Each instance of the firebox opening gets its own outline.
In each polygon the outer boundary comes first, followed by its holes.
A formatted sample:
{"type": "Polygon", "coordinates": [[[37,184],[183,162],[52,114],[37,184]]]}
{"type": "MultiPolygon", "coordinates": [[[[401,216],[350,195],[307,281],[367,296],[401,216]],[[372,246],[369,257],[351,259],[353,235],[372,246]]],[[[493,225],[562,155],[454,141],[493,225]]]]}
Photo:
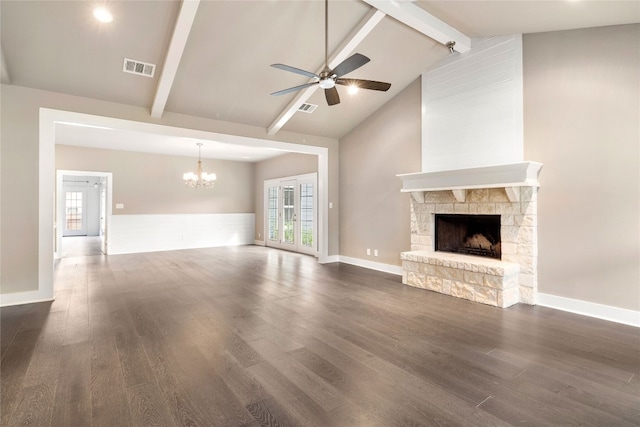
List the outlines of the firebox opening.
{"type": "Polygon", "coordinates": [[[435,214],[435,250],[501,259],[500,215],[493,215],[435,214]]]}

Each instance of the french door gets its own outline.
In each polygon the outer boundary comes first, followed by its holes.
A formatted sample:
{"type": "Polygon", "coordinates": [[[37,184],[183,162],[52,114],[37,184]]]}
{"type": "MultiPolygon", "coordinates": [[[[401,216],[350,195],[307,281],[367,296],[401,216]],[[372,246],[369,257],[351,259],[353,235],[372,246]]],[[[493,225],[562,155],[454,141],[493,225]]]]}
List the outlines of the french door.
{"type": "Polygon", "coordinates": [[[63,236],[87,236],[86,200],[86,189],[78,188],[79,189],[67,190],[65,192],[65,212],[63,236]]]}
{"type": "Polygon", "coordinates": [[[317,255],[317,173],[294,177],[265,181],[265,226],[266,233],[265,245],[293,251],[317,255]]]}

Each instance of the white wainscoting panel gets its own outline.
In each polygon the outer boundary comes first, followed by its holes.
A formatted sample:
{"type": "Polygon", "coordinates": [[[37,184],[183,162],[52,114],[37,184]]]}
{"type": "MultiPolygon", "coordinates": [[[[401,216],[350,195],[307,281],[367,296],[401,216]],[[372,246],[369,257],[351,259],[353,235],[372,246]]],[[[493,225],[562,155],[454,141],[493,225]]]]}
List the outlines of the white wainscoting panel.
{"type": "Polygon", "coordinates": [[[109,254],[121,254],[186,249],[226,246],[249,245],[254,243],[255,221],[255,213],[234,213],[232,214],[170,214],[148,215],[113,215],[109,235],[109,254]]]}
{"type": "Polygon", "coordinates": [[[422,172],[427,172],[519,162],[523,160],[523,100],[522,77],[522,35],[509,35],[473,40],[470,52],[452,54],[422,76],[422,130],[422,172]]]}

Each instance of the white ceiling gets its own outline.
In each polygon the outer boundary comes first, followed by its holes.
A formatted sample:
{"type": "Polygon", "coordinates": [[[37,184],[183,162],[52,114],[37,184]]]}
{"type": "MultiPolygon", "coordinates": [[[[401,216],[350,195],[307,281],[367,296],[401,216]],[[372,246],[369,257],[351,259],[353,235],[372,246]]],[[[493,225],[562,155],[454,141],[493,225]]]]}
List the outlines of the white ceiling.
{"type": "MultiPolygon", "coordinates": [[[[180,1],[107,1],[115,20],[109,24],[100,24],[91,16],[95,1],[45,1],[1,0],[2,80],[6,83],[137,106],[151,109],[158,97],[163,68],[176,67],[175,77],[163,81],[170,84],[163,111],[269,128],[299,93],[275,97],[269,93],[308,82],[308,78],[269,67],[273,63],[283,63],[313,72],[319,71],[324,61],[324,2],[316,0],[259,0],[255,1],[201,0],[192,22],[180,15],[180,1]],[[153,79],[121,72],[124,57],[158,65],[153,79]],[[174,27],[185,40],[181,57],[167,53],[175,51],[174,27]]],[[[422,72],[449,54],[442,44],[389,16],[385,16],[353,50],[369,57],[372,61],[346,77],[386,81],[393,84],[388,92],[362,90],[352,97],[339,88],[342,103],[328,108],[320,89],[306,101],[320,106],[312,114],[296,113],[283,125],[282,130],[336,138],[342,137],[420,76],[422,72]]],[[[470,37],[517,33],[531,33],[640,22],[640,1],[431,1],[404,2],[416,16],[426,12],[470,37]]],[[[125,134],[91,128],[60,126],[58,143],[78,145],[92,143],[104,147],[192,155],[196,150],[194,141],[173,140],[125,134]]],[[[359,0],[329,0],[329,52],[336,52],[354,29],[375,10],[369,3],[359,0]]],[[[237,146],[208,142],[202,156],[239,159],[243,157],[268,158],[273,152],[245,151],[237,146]]]]}

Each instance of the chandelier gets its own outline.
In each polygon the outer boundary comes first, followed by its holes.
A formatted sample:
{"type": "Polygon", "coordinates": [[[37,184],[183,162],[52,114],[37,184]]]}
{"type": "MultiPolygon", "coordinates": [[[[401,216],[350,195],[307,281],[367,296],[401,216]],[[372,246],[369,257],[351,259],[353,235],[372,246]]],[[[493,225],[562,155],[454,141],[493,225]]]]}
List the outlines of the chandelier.
{"type": "Polygon", "coordinates": [[[213,187],[217,178],[215,173],[206,173],[202,171],[201,156],[201,149],[202,143],[197,143],[199,152],[198,160],[197,164],[196,173],[190,172],[183,174],[183,179],[187,187],[194,188],[202,187],[209,188],[213,187]]]}

